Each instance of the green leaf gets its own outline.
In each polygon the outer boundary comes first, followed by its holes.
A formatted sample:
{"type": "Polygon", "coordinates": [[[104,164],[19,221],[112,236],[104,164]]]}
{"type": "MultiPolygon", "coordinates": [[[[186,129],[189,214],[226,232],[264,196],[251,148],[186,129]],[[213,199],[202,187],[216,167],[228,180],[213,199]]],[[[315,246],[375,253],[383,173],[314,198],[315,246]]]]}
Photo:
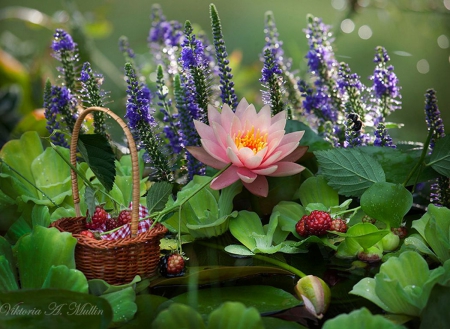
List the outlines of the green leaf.
{"type": "Polygon", "coordinates": [[[15,290],[19,289],[16,278],[13,271],[12,271],[10,262],[9,261],[3,254],[0,254],[0,292],[15,290]]]}
{"type": "Polygon", "coordinates": [[[353,311],[348,314],[341,314],[331,319],[327,320],[324,324],[322,328],[325,329],[331,329],[354,328],[361,328],[362,323],[365,329],[377,329],[381,328],[386,329],[397,329],[406,328],[401,325],[396,324],[392,322],[386,318],[380,315],[372,315],[367,308],[363,308],[353,311]]]}
{"type": "Polygon", "coordinates": [[[64,265],[60,265],[56,266],[51,266],[47,276],[41,288],[52,288],[70,290],[79,292],[84,293],[88,293],[88,283],[86,278],[83,273],[78,270],[74,269],[70,269],[64,265]]]}
{"type": "Polygon", "coordinates": [[[347,232],[339,235],[340,236],[345,236],[348,243],[351,239],[352,240],[359,244],[363,249],[367,249],[371,247],[381,240],[384,236],[390,232],[390,230],[379,230],[375,225],[368,223],[359,223],[350,227],[347,232]]]}
{"type": "Polygon", "coordinates": [[[11,312],[0,312],[0,328],[59,328],[76,329],[80,328],[87,329],[107,329],[112,319],[112,311],[107,301],[101,298],[88,294],[59,289],[39,289],[37,290],[22,290],[0,293],[0,299],[2,303],[2,310],[6,307],[11,307],[11,312]],[[13,314],[12,309],[17,304],[19,310],[13,314]]]}
{"type": "Polygon", "coordinates": [[[38,205],[34,205],[32,211],[31,218],[32,226],[39,225],[44,227],[48,227],[50,224],[50,217],[49,208],[46,206],[38,205]]]}
{"type": "Polygon", "coordinates": [[[450,136],[448,135],[437,140],[431,156],[429,165],[436,171],[442,175],[450,178],[450,136]]]}
{"type": "Polygon", "coordinates": [[[421,314],[421,321],[420,328],[423,329],[431,328],[436,329],[446,329],[450,321],[450,312],[448,312],[448,305],[450,305],[450,286],[435,285],[430,294],[427,305],[426,305],[421,314]]]}
{"type": "MultiPolygon", "coordinates": [[[[257,285],[251,286],[238,286],[215,288],[201,289],[196,292],[198,300],[197,311],[203,316],[210,314],[213,310],[217,308],[223,303],[227,301],[241,302],[248,307],[255,307],[261,313],[274,313],[300,305],[301,303],[298,299],[291,294],[283,290],[271,286],[257,285]]],[[[188,291],[171,299],[176,303],[180,303],[188,305],[192,297],[188,291]]]]}
{"type": "Polygon", "coordinates": [[[305,123],[295,120],[287,120],[285,128],[286,134],[291,132],[300,131],[304,131],[305,133],[300,141],[300,145],[309,146],[310,151],[322,150],[331,149],[331,144],[322,138],[307,125],[305,123]]]}
{"type": "Polygon", "coordinates": [[[80,134],[78,142],[78,147],[84,159],[104,187],[108,192],[112,189],[116,173],[115,160],[115,156],[107,139],[103,135],[97,134],[80,134]]]}
{"type": "Polygon", "coordinates": [[[340,148],[330,150],[314,152],[318,160],[320,167],[320,173],[324,175],[330,186],[341,194],[347,196],[354,196],[358,197],[362,195],[365,190],[375,183],[385,181],[385,175],[382,167],[374,158],[362,152],[356,148],[350,149],[340,148]]]}
{"type": "Polygon", "coordinates": [[[157,295],[143,294],[141,295],[137,295],[136,298],[137,311],[133,319],[120,327],[122,329],[138,329],[148,327],[152,323],[159,313],[158,307],[169,299],[157,295]]]}
{"type": "Polygon", "coordinates": [[[218,202],[219,211],[219,215],[217,216],[222,217],[231,214],[233,210],[233,201],[234,197],[242,191],[242,184],[239,179],[238,181],[232,184],[221,190],[218,202]]]}
{"type": "Polygon", "coordinates": [[[251,251],[255,250],[257,246],[254,236],[254,234],[265,236],[265,233],[259,217],[256,213],[247,211],[240,211],[237,217],[230,220],[229,227],[230,231],[234,237],[251,251]]]}
{"type": "Polygon", "coordinates": [[[321,203],[328,208],[339,205],[339,197],[338,193],[331,188],[327,183],[324,177],[320,175],[311,177],[305,180],[300,187],[299,192],[300,200],[303,205],[306,206],[311,203],[321,203]]]}
{"type": "Polygon", "coordinates": [[[300,238],[295,229],[295,226],[297,223],[306,213],[305,209],[299,204],[295,202],[287,201],[281,201],[278,205],[274,207],[273,212],[279,212],[279,225],[281,230],[292,233],[298,238],[300,238]]]}
{"type": "Polygon", "coordinates": [[[206,329],[205,325],[201,316],[196,310],[189,306],[177,303],[173,303],[166,309],[160,312],[156,318],[151,325],[151,328],[158,329],[177,329],[181,328],[186,329],[206,329]]]}
{"type": "Polygon", "coordinates": [[[131,287],[135,289],[137,283],[141,281],[141,277],[137,274],[134,279],[130,282],[122,285],[112,285],[101,279],[92,279],[88,281],[89,287],[89,292],[94,295],[99,296],[115,292],[131,287]]]}
{"type": "Polygon", "coordinates": [[[163,210],[172,192],[173,185],[167,182],[157,182],[152,184],[147,193],[146,202],[149,213],[153,213],[154,212],[163,210]]]}
{"type": "Polygon", "coordinates": [[[363,193],[360,201],[362,210],[369,216],[385,223],[391,227],[398,227],[401,225],[403,218],[411,208],[413,200],[412,194],[402,185],[385,182],[379,182],[374,184],[363,193]]]}
{"type": "Polygon", "coordinates": [[[101,295],[100,297],[106,299],[110,305],[113,311],[113,317],[112,324],[117,325],[128,321],[133,318],[137,310],[137,306],[135,302],[136,295],[134,289],[131,287],[129,287],[124,289],[106,294],[101,295]]]}
{"type": "Polygon", "coordinates": [[[306,329],[308,328],[296,322],[286,321],[279,318],[273,317],[262,317],[262,321],[265,327],[265,328],[296,329],[306,329]]]}
{"type": "Polygon", "coordinates": [[[226,302],[209,314],[207,329],[265,329],[261,317],[257,309],[253,307],[248,308],[243,304],[239,302],[226,302]]]}
{"type": "Polygon", "coordinates": [[[37,289],[41,288],[52,266],[64,265],[71,269],[75,268],[74,252],[77,239],[73,237],[71,233],[66,232],[62,233],[55,228],[46,228],[39,226],[35,226],[30,234],[21,237],[13,249],[17,259],[17,266],[19,270],[21,286],[24,289],[37,289]]]}
{"type": "Polygon", "coordinates": [[[244,256],[251,256],[255,254],[246,247],[242,245],[237,245],[231,244],[233,245],[229,245],[224,248],[225,251],[232,254],[244,256]]]}

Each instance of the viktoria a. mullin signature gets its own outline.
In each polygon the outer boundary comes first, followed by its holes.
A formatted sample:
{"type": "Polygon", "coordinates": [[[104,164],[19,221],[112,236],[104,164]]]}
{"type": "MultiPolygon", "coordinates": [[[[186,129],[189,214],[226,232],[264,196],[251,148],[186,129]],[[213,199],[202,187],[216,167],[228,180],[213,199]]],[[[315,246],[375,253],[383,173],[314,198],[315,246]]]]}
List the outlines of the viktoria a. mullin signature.
{"type": "Polygon", "coordinates": [[[61,303],[59,304],[55,302],[50,303],[46,309],[40,309],[35,307],[31,308],[28,307],[22,302],[12,305],[9,303],[5,303],[0,306],[0,314],[13,316],[28,315],[26,316],[38,315],[42,315],[42,314],[50,316],[59,315],[80,316],[87,315],[103,315],[103,310],[99,309],[96,305],[89,303],[79,303],[75,302],[69,303],[61,303]]]}

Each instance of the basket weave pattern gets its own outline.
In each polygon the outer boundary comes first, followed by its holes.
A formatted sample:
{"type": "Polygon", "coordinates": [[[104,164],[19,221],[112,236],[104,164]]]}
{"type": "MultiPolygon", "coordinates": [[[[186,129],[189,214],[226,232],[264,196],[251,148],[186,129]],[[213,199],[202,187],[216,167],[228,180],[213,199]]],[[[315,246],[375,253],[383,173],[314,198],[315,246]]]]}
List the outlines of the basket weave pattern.
{"type": "MultiPolygon", "coordinates": [[[[50,225],[57,228],[62,232],[71,232],[78,241],[75,250],[75,259],[77,269],[83,272],[87,279],[102,279],[111,284],[122,284],[130,282],[137,275],[144,277],[154,274],[158,264],[160,255],[159,241],[167,231],[165,227],[158,223],[150,230],[137,234],[139,222],[139,206],[132,206],[131,235],[125,238],[116,240],[99,240],[80,235],[81,231],[86,230],[86,217],[81,216],[79,206],[80,200],[76,173],[72,170],[71,174],[72,182],[72,188],[76,217],[68,218],[61,218],[50,225]]],[[[83,120],[90,112],[97,111],[106,113],[119,123],[127,137],[131,155],[132,167],[133,190],[132,200],[134,205],[138,205],[140,196],[139,185],[139,174],[137,150],[132,135],[127,126],[120,117],[108,109],[97,107],[92,107],[84,110],[77,119],[72,136],[70,158],[72,165],[76,166],[76,153],[78,136],[83,120]]]]}

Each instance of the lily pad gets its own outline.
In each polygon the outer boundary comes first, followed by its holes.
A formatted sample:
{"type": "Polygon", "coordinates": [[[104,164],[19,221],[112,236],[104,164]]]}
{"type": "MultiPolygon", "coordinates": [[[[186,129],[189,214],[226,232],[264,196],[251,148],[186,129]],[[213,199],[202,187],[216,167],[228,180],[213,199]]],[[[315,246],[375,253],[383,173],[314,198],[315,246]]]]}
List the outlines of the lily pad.
{"type": "Polygon", "coordinates": [[[348,314],[343,314],[339,315],[332,319],[326,321],[322,328],[325,329],[357,328],[360,328],[363,322],[365,329],[377,329],[381,328],[386,329],[400,329],[404,327],[395,323],[380,315],[372,315],[368,309],[362,308],[363,309],[356,310],[348,314]]]}

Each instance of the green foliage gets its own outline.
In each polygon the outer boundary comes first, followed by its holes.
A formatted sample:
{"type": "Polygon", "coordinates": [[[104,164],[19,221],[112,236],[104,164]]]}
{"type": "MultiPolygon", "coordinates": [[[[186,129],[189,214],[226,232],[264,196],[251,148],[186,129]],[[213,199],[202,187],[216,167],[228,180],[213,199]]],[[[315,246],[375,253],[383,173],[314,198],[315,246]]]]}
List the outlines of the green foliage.
{"type": "Polygon", "coordinates": [[[389,227],[400,227],[403,218],[411,208],[413,201],[413,196],[403,185],[384,182],[375,183],[364,192],[361,197],[360,202],[362,210],[369,216],[375,219],[383,222],[389,227]]]}
{"type": "Polygon", "coordinates": [[[423,329],[429,328],[440,329],[446,329],[450,321],[450,312],[448,312],[448,306],[450,303],[450,286],[443,286],[439,284],[436,284],[431,291],[428,301],[426,305],[421,314],[421,321],[420,328],[423,329]]]}
{"type": "Polygon", "coordinates": [[[413,221],[412,226],[421,236],[413,235],[405,239],[405,244],[414,248],[421,253],[428,255],[442,264],[446,261],[450,259],[450,210],[445,207],[437,207],[432,204],[427,207],[427,211],[420,219],[413,221]]]}
{"type": "Polygon", "coordinates": [[[435,170],[443,176],[450,177],[450,136],[447,135],[437,140],[431,156],[429,165],[435,170]]]}
{"type": "Polygon", "coordinates": [[[339,315],[332,319],[326,321],[322,328],[325,329],[357,328],[361,328],[363,323],[365,329],[377,329],[381,328],[386,329],[398,329],[405,328],[404,326],[394,323],[381,315],[372,315],[370,311],[366,308],[362,308],[354,311],[348,314],[343,314],[339,315]]]}
{"type": "Polygon", "coordinates": [[[167,182],[155,182],[149,189],[147,193],[146,202],[149,213],[151,213],[155,211],[159,211],[163,210],[169,198],[172,193],[172,189],[173,187],[171,183],[167,182]]]}
{"type": "Polygon", "coordinates": [[[441,266],[433,270],[429,270],[427,262],[417,253],[413,251],[405,251],[398,257],[392,257],[382,264],[379,271],[374,278],[367,277],[360,280],[349,293],[358,295],[371,301],[389,313],[408,315],[414,317],[418,317],[427,303],[431,291],[435,284],[449,279],[445,268],[441,266]]]}
{"type": "Polygon", "coordinates": [[[295,120],[287,120],[285,128],[286,133],[289,133],[297,131],[304,131],[304,135],[300,141],[300,145],[308,146],[310,151],[326,150],[331,148],[330,143],[326,141],[310,128],[309,126],[302,122],[295,120]]]}
{"type": "Polygon", "coordinates": [[[320,175],[311,177],[305,180],[300,187],[299,192],[300,200],[303,205],[306,206],[311,203],[321,203],[327,208],[339,205],[339,197],[338,193],[329,186],[324,177],[320,175]]]}
{"type": "Polygon", "coordinates": [[[115,160],[115,156],[109,143],[105,136],[98,134],[80,134],[78,142],[78,147],[84,159],[88,164],[90,168],[98,179],[108,192],[112,189],[116,173],[115,160]]]}
{"type": "Polygon", "coordinates": [[[372,157],[355,148],[353,149],[336,148],[331,150],[317,151],[314,152],[320,165],[320,173],[324,175],[330,186],[341,194],[347,196],[353,196],[360,197],[368,187],[377,182],[383,182],[386,180],[384,171],[380,164],[372,157]]]}

